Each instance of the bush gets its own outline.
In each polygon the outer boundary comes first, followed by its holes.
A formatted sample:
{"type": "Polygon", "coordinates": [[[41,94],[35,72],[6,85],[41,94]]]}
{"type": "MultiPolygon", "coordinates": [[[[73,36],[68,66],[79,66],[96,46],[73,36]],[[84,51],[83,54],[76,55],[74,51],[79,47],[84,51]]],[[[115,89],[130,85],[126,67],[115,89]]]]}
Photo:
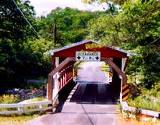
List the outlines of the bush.
{"type": "Polygon", "coordinates": [[[7,94],[3,95],[0,97],[0,103],[6,104],[15,103],[19,102],[20,101],[20,97],[18,95],[14,95],[10,94],[12,95],[5,95],[7,94]]]}
{"type": "Polygon", "coordinates": [[[134,106],[135,107],[147,109],[149,110],[160,111],[160,92],[158,91],[154,88],[150,90],[143,90],[141,95],[137,97],[134,99],[129,99],[128,102],[130,106],[134,106]]]}

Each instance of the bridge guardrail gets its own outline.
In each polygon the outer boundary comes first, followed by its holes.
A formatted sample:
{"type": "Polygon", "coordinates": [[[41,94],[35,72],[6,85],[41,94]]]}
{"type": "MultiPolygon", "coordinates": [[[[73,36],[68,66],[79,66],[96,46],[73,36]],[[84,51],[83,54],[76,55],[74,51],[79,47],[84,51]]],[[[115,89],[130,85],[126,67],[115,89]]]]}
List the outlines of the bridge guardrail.
{"type": "Polygon", "coordinates": [[[20,114],[26,114],[31,112],[42,111],[50,110],[54,107],[52,107],[52,102],[48,100],[46,101],[31,102],[27,103],[22,103],[6,104],[0,104],[0,115],[5,115],[20,114]]]}
{"type": "Polygon", "coordinates": [[[128,105],[128,103],[124,101],[121,102],[122,109],[123,111],[136,112],[134,111],[139,110],[141,114],[142,114],[153,117],[160,118],[160,112],[149,110],[144,109],[140,108],[133,107],[128,105]]]}

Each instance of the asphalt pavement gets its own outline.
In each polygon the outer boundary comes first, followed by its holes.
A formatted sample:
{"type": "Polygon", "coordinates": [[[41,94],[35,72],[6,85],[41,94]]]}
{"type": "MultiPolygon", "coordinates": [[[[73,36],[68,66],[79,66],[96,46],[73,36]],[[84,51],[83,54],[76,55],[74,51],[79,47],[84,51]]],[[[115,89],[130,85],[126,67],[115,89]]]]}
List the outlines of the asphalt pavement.
{"type": "Polygon", "coordinates": [[[67,100],[58,107],[59,108],[56,113],[44,115],[34,120],[28,122],[26,125],[118,125],[117,118],[117,113],[118,115],[117,109],[117,105],[112,99],[111,91],[110,89],[110,85],[106,82],[105,73],[100,70],[101,63],[92,62],[94,63],[88,62],[90,63],[84,63],[81,68],[78,72],[79,81],[72,91],[71,92],[67,100]]]}

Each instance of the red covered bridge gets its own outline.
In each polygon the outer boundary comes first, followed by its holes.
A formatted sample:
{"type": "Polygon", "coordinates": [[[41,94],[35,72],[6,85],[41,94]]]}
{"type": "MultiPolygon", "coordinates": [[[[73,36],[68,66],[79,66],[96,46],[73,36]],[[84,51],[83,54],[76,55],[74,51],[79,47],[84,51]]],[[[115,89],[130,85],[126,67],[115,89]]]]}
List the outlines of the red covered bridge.
{"type": "Polygon", "coordinates": [[[120,49],[113,47],[108,47],[103,45],[99,43],[88,40],[85,40],[80,42],[69,45],[62,48],[51,51],[52,59],[52,68],[53,70],[49,73],[48,80],[47,93],[47,97],[48,99],[53,101],[53,102],[58,99],[59,93],[66,85],[73,81],[73,77],[75,77],[73,71],[74,71],[73,67],[75,62],[78,61],[87,61],[91,60],[86,58],[89,58],[82,55],[84,57],[77,57],[77,53],[85,52],[92,53],[97,53],[99,54],[97,60],[99,61],[103,61],[109,65],[112,69],[113,70],[113,74],[111,86],[112,90],[112,94],[116,93],[116,97],[117,95],[119,99],[120,97],[120,101],[125,100],[127,97],[128,90],[124,92],[123,93],[122,88],[125,88],[127,83],[127,78],[124,72],[127,63],[128,57],[127,53],[120,49]],[[79,58],[83,58],[82,60],[79,58]]]}
{"type": "Polygon", "coordinates": [[[126,99],[128,95],[127,82],[127,78],[124,72],[127,62],[128,57],[127,53],[119,49],[105,46],[95,42],[86,40],[58,49],[52,51],[52,65],[53,71],[49,74],[48,79],[47,98],[53,102],[53,106],[57,107],[56,108],[55,113],[46,115],[36,120],[32,121],[29,125],[35,125],[33,124],[44,125],[106,125],[122,125],[117,119],[117,113],[116,106],[117,102],[121,101],[126,99]],[[112,70],[112,80],[108,83],[102,78],[106,78],[105,73],[101,70],[100,66],[102,63],[109,67],[109,70],[112,70]],[[83,62],[80,63],[82,68],[78,70],[77,75],[75,75],[75,63],[77,66],[77,62],[83,62]],[[95,62],[89,62],[93,60],[95,62]]]}

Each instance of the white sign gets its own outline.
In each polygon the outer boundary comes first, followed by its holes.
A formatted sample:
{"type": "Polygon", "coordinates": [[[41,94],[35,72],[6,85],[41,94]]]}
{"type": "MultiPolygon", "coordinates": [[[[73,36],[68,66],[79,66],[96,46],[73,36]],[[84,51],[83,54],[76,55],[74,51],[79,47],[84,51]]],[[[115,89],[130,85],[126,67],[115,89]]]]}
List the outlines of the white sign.
{"type": "Polygon", "coordinates": [[[76,54],[76,60],[79,61],[100,61],[101,60],[101,56],[100,52],[96,52],[86,51],[77,51],[76,54]]]}

